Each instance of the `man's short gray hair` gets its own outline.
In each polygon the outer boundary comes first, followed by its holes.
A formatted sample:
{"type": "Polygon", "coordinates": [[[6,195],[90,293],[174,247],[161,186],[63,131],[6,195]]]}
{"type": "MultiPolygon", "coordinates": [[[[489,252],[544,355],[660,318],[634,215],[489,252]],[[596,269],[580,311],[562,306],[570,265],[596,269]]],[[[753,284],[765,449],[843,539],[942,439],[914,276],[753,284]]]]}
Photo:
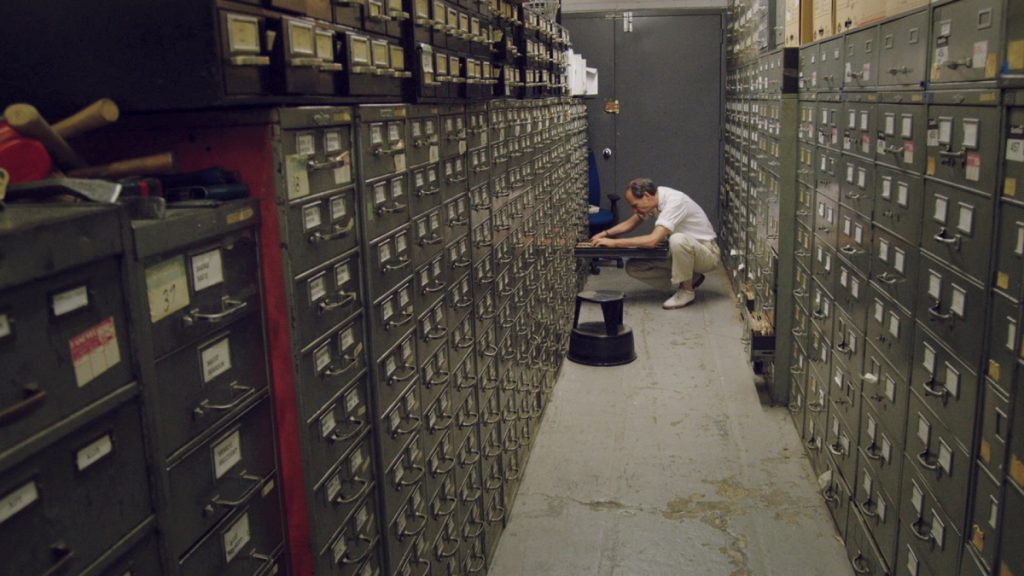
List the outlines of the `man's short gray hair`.
{"type": "Polygon", "coordinates": [[[646,195],[650,195],[653,196],[657,191],[657,185],[649,178],[642,177],[631,180],[626,187],[634,197],[638,199],[646,195]]]}

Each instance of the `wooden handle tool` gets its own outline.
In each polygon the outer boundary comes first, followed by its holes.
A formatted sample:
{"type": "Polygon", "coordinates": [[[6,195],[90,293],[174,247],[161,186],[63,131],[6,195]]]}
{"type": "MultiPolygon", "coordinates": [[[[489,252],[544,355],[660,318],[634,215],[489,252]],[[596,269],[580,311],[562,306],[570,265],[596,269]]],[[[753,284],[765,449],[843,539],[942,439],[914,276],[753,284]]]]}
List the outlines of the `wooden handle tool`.
{"type": "Polygon", "coordinates": [[[173,153],[167,152],[153,155],[116,161],[109,164],[75,169],[68,172],[69,176],[77,178],[119,178],[127,176],[165,174],[177,171],[176,158],[173,153]]]}
{"type": "Polygon", "coordinates": [[[53,130],[64,139],[69,139],[88,131],[103,127],[117,121],[120,113],[117,105],[113,100],[105,98],[97,101],[73,115],[53,124],[53,130]]]}
{"type": "Polygon", "coordinates": [[[81,168],[87,165],[81,158],[53,128],[48,124],[35,107],[29,104],[18,103],[8,106],[4,112],[4,116],[10,126],[23,136],[36,139],[42,143],[58,163],[64,166],[74,168],[81,168]]]}

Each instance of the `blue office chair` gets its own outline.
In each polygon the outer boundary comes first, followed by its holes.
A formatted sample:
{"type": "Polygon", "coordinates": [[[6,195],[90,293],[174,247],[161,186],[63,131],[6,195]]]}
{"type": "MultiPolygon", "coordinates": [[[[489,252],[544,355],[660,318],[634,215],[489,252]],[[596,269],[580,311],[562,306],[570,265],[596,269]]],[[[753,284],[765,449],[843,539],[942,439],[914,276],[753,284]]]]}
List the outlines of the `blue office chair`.
{"type": "MultiPolygon", "coordinates": [[[[589,226],[589,233],[591,237],[600,232],[615,226],[618,222],[617,204],[620,198],[617,194],[607,194],[610,204],[610,210],[601,209],[596,213],[588,214],[589,226]]],[[[594,154],[591,149],[588,153],[588,178],[589,182],[588,197],[588,204],[595,206],[600,206],[601,194],[600,182],[594,154]]],[[[620,258],[592,259],[590,263],[590,270],[592,274],[600,274],[599,266],[603,263],[613,263],[619,268],[623,268],[625,262],[620,258]]]]}

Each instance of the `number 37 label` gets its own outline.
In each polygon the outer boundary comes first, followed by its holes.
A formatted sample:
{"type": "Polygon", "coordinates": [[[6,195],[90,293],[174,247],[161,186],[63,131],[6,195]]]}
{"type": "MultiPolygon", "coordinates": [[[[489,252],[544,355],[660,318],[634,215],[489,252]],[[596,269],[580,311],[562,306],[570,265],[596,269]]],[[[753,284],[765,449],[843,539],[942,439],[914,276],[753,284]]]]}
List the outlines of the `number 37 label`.
{"type": "Polygon", "coordinates": [[[186,307],[190,302],[185,263],[183,256],[178,256],[147,268],[145,274],[151,322],[155,323],[168,316],[186,307]]]}

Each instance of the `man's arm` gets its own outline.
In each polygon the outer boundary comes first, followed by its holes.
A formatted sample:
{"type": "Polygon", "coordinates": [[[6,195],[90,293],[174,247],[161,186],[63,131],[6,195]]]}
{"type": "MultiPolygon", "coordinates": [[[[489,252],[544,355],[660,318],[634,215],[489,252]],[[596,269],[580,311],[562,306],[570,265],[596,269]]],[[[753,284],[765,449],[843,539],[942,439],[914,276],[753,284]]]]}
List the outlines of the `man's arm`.
{"type": "Polygon", "coordinates": [[[660,243],[666,240],[670,235],[670,231],[662,226],[655,226],[654,230],[649,234],[642,236],[626,238],[598,238],[592,241],[596,247],[627,248],[654,248],[660,243]]]}
{"type": "Polygon", "coordinates": [[[630,232],[638,226],[641,220],[635,213],[630,218],[604,231],[597,233],[591,239],[591,243],[595,242],[599,239],[603,239],[619,235],[630,232]]]}

